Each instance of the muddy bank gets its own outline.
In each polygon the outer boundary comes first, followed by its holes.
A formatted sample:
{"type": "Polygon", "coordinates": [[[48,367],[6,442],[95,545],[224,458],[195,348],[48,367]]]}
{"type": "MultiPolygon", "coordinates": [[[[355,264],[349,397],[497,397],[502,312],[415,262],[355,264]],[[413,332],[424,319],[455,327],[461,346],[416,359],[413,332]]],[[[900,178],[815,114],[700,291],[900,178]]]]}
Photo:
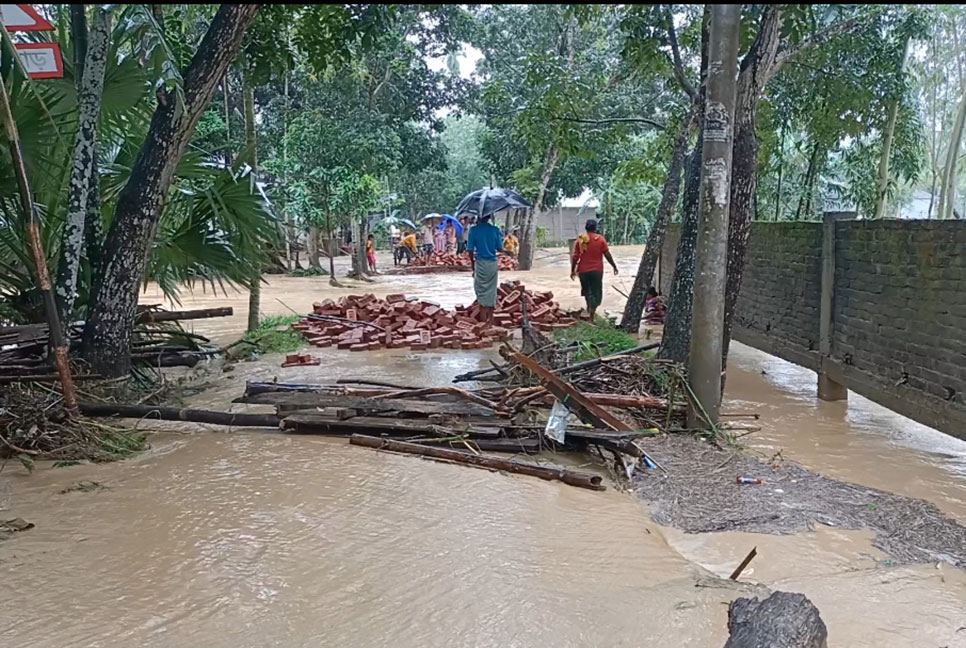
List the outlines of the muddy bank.
{"type": "Polygon", "coordinates": [[[816,523],[847,530],[869,529],[876,533],[873,544],[899,563],[945,563],[966,569],[966,527],[951,519],[927,502],[821,476],[777,455],[767,462],[740,451],[715,448],[690,436],[674,435],[642,443],[649,453],[658,458],[669,473],[653,470],[639,470],[632,484],[638,495],[655,506],[652,518],[658,523],[693,533],[736,531],[775,534],[788,534],[814,530],[816,523]],[[762,484],[737,484],[738,475],[762,479],[762,484]]]}

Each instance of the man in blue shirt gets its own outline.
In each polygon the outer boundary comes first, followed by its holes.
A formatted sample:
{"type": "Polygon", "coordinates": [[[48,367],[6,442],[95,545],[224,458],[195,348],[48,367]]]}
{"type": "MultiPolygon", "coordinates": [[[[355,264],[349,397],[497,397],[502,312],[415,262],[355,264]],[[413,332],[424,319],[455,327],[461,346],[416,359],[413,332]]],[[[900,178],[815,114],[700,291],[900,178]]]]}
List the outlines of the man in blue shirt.
{"type": "Polygon", "coordinates": [[[480,218],[478,224],[470,228],[467,243],[467,248],[474,275],[474,288],[480,308],[480,317],[482,321],[492,325],[493,319],[493,312],[497,299],[498,273],[497,252],[503,251],[503,238],[499,228],[491,223],[492,214],[480,218]]]}

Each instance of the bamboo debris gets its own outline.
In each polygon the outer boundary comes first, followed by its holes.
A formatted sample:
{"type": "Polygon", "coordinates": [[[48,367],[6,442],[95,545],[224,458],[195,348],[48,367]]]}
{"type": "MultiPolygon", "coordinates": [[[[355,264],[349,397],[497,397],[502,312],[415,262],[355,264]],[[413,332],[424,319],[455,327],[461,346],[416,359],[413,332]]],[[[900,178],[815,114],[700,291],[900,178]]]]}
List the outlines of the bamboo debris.
{"type": "MultiPolygon", "coordinates": [[[[134,341],[132,342],[131,357],[134,362],[155,367],[195,366],[200,360],[215,353],[207,338],[181,330],[176,322],[183,320],[230,316],[233,312],[231,308],[216,308],[181,311],[165,311],[152,307],[145,307],[139,311],[134,341]]],[[[50,344],[49,325],[35,324],[0,327],[0,376],[8,377],[17,376],[46,375],[51,373],[56,364],[48,351],[50,344]]],[[[80,346],[83,322],[68,325],[66,344],[74,351],[80,346]]]]}

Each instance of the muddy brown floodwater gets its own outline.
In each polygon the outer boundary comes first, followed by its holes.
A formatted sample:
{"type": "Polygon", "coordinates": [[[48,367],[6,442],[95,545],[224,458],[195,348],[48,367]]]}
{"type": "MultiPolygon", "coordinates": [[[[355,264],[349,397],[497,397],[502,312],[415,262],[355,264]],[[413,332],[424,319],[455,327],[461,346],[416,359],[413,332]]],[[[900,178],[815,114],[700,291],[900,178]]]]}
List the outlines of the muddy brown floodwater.
{"type": "MultiPolygon", "coordinates": [[[[153,422],[152,450],[117,464],[54,469],[43,465],[30,475],[11,463],[0,474],[0,516],[26,518],[37,526],[0,544],[0,576],[5,604],[0,609],[0,646],[40,647],[203,646],[211,647],[314,646],[720,646],[724,644],[727,602],[746,589],[712,578],[726,576],[754,545],[759,552],[742,579],[771,588],[803,592],[815,602],[829,628],[830,647],[966,646],[966,573],[946,565],[895,566],[871,544],[872,533],[819,526],[813,533],[779,536],[727,533],[689,535],[652,524],[641,501],[613,490],[602,493],[351,447],[344,440],[153,422]],[[101,491],[60,493],[81,480],[98,481],[101,491]]],[[[736,343],[729,360],[728,408],[759,411],[763,430],[746,438],[752,452],[777,453],[830,476],[928,500],[960,521],[966,521],[966,444],[909,421],[856,396],[846,405],[817,402],[813,374],[736,343]]],[[[326,351],[321,366],[280,370],[278,356],[243,364],[192,400],[191,405],[243,410],[255,406],[229,405],[248,378],[322,382],[348,375],[419,384],[445,384],[456,374],[485,365],[489,352],[420,353],[385,351],[366,354],[326,351]]],[[[324,279],[273,278],[263,294],[265,313],[287,313],[285,305],[304,313],[318,298],[354,292],[405,292],[449,305],[472,301],[469,275],[380,278],[375,284],[336,291],[324,279]]],[[[235,318],[198,322],[193,328],[222,342],[234,339],[244,326],[247,296],[183,295],[183,306],[234,305],[235,318]]],[[[549,250],[534,273],[512,273],[534,288],[554,290],[565,305],[579,304],[579,289],[567,279],[566,257],[549,250]]],[[[641,248],[617,248],[623,290],[629,287],[641,248]]],[[[623,300],[608,288],[604,308],[619,311],[623,300]]]]}

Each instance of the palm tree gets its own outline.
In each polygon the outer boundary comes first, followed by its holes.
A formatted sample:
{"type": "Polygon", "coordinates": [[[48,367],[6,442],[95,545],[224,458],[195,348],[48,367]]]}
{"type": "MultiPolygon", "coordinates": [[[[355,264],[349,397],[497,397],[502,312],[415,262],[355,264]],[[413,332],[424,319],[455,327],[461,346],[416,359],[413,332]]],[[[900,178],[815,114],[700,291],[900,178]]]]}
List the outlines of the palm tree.
{"type": "MultiPolygon", "coordinates": [[[[190,146],[179,162],[150,253],[145,282],[156,281],[166,296],[176,302],[182,286],[202,282],[217,287],[247,284],[254,269],[260,268],[276,244],[278,227],[271,207],[245,166],[228,167],[212,153],[190,146]]],[[[111,39],[111,51],[106,68],[98,133],[97,183],[100,189],[99,209],[87,215],[89,234],[77,287],[74,317],[85,316],[89,291],[102,259],[97,251],[107,225],[146,134],[156,102],[156,87],[176,80],[178,61],[190,57],[190,39],[161,27],[146,5],[128,5],[118,18],[111,39]]],[[[77,98],[68,46],[64,48],[64,79],[32,82],[16,71],[10,88],[11,108],[18,126],[34,194],[40,213],[43,244],[54,275],[60,259],[61,234],[66,216],[73,136],[77,120],[77,98]]],[[[19,208],[10,159],[0,155],[0,320],[42,321],[42,312],[25,232],[25,219],[19,208]]],[[[179,16],[183,29],[192,29],[190,16],[179,16]]]]}

